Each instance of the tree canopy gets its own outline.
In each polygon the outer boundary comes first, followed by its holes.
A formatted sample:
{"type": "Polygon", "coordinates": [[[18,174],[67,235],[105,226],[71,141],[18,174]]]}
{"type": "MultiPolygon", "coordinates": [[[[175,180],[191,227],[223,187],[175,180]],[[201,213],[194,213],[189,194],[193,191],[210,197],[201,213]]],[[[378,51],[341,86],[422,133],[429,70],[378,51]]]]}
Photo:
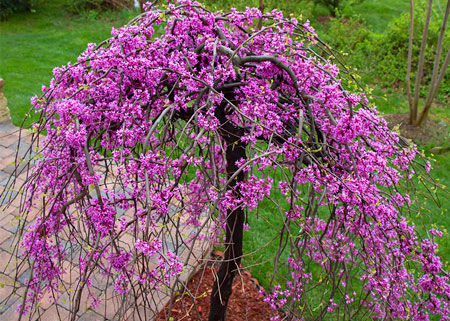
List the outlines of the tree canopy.
{"type": "Polygon", "coordinates": [[[54,70],[54,77],[42,96],[33,99],[34,108],[41,118],[34,126],[33,146],[38,150],[29,153],[30,169],[23,187],[22,203],[24,212],[29,214],[38,204],[42,208],[37,219],[23,230],[17,253],[32,270],[21,311],[31,312],[45,293],[61,293],[61,280],[72,268],[80,271],[72,295],[74,317],[80,306],[81,295],[92,287],[91,275],[101,273],[114,281],[116,293],[130,295],[135,299],[128,308],[138,310],[138,305],[149,305],[145,296],[152,289],[172,286],[185,264],[175,249],[164,249],[161,240],[162,234],[178,221],[170,214],[170,205],[175,203],[186,218],[184,223],[200,228],[196,234],[180,237],[187,246],[199,239],[225,245],[225,257],[218,272],[211,300],[210,320],[224,320],[232,281],[240,266],[245,215],[255,215],[264,199],[274,203],[284,224],[279,234],[280,249],[274,256],[274,275],[283,264],[290,272],[273,279],[274,288],[265,300],[296,321],[309,316],[320,320],[333,313],[343,320],[380,319],[403,319],[426,320],[433,314],[448,316],[448,274],[443,269],[434,238],[442,233],[432,228],[426,238],[421,238],[407,218],[413,207],[403,184],[419,173],[427,173],[430,165],[417,158],[418,152],[414,146],[401,144],[399,136],[389,129],[374,107],[369,107],[365,94],[346,91],[339,79],[347,76],[328,58],[333,52],[318,39],[308,21],[302,23],[275,10],[266,14],[253,7],[245,11],[211,12],[192,0],[181,0],[166,7],[148,6],[144,12],[123,28],[112,30],[112,37],[98,45],[90,44],[75,62],[54,70]],[[133,251],[125,251],[118,240],[126,233],[132,234],[133,251]],[[149,261],[157,259],[159,266],[149,271],[149,261]],[[201,228],[207,223],[213,226],[207,230],[201,228]],[[74,257],[75,248],[83,254],[74,257]]]}

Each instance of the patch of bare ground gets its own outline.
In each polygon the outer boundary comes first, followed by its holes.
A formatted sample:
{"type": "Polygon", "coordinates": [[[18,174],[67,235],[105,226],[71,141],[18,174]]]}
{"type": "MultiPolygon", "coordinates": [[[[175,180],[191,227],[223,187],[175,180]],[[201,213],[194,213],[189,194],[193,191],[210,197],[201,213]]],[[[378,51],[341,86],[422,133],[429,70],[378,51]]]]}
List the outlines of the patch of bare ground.
{"type": "Polygon", "coordinates": [[[413,125],[409,124],[409,116],[408,112],[403,114],[389,114],[384,116],[384,118],[387,122],[390,129],[396,128],[400,133],[401,136],[405,138],[410,139],[420,146],[425,146],[431,143],[437,146],[445,145],[449,138],[449,131],[448,127],[444,121],[438,121],[428,117],[421,127],[417,127],[413,125]]]}
{"type": "MultiPolygon", "coordinates": [[[[174,298],[172,305],[168,304],[162,312],[161,312],[155,321],[164,321],[168,320],[181,321],[197,321],[208,320],[211,293],[214,280],[214,275],[218,267],[214,265],[204,265],[192,278],[187,285],[187,290],[181,295],[174,298]]],[[[248,272],[241,270],[240,274],[236,276],[233,285],[233,292],[230,298],[227,311],[227,320],[234,321],[266,321],[278,314],[264,300],[264,295],[260,293],[260,288],[256,280],[252,279],[248,272]]]]}

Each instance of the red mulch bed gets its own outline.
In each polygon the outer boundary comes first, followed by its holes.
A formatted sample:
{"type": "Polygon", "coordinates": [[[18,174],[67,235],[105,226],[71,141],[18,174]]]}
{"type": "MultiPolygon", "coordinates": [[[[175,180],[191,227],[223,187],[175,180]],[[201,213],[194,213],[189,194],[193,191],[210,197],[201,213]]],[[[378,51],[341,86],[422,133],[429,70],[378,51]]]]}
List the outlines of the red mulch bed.
{"type": "MultiPolygon", "coordinates": [[[[258,287],[254,282],[248,272],[242,271],[240,276],[236,276],[233,285],[233,293],[230,299],[227,311],[227,321],[241,321],[245,320],[252,321],[262,321],[267,320],[278,314],[267,303],[263,301],[264,297],[259,291],[258,287]]],[[[184,295],[176,298],[172,304],[170,316],[177,321],[191,321],[208,320],[210,298],[214,278],[212,271],[218,267],[212,266],[203,266],[193,277],[189,282],[187,287],[196,299],[195,302],[189,294],[184,295]]],[[[169,314],[169,304],[158,316],[157,321],[163,321],[168,320],[169,314]]]]}

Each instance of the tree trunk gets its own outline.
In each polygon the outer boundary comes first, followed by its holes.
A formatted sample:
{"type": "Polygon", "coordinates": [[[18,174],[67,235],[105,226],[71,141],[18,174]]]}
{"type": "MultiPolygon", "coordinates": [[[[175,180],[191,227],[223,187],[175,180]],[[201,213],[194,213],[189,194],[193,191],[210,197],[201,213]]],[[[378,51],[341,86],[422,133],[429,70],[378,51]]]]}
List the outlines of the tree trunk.
{"type": "Polygon", "coordinates": [[[414,0],[410,0],[409,34],[408,53],[407,63],[406,84],[407,94],[409,106],[409,123],[411,124],[415,123],[416,119],[417,112],[414,108],[411,89],[411,76],[412,58],[412,54],[414,35],[413,31],[414,29],[414,0]]]}
{"type": "MultiPolygon", "coordinates": [[[[212,290],[210,304],[209,321],[225,321],[228,302],[232,292],[232,284],[235,276],[239,268],[243,251],[242,247],[243,243],[243,226],[245,217],[243,208],[239,207],[232,210],[228,210],[226,220],[226,234],[224,259],[217,273],[212,290]]],[[[242,129],[236,127],[228,119],[226,115],[226,108],[229,103],[236,103],[232,90],[228,90],[223,92],[226,99],[215,110],[215,116],[220,121],[221,125],[219,129],[220,134],[226,143],[226,167],[228,181],[238,170],[237,161],[246,158],[246,145],[240,140],[244,133],[242,129]]],[[[235,197],[239,197],[240,193],[238,183],[244,181],[246,175],[242,170],[228,183],[227,190],[232,191],[235,197]]]]}
{"type": "Polygon", "coordinates": [[[421,81],[423,76],[423,72],[425,59],[425,55],[426,45],[428,34],[429,24],[431,16],[432,6],[432,0],[428,0],[428,4],[426,18],[424,27],[423,32],[421,45],[419,55],[419,60],[417,72],[415,82],[414,90],[413,107],[411,112],[410,121],[413,121],[412,125],[417,121],[417,117],[420,88],[421,81]]]}
{"type": "Polygon", "coordinates": [[[433,69],[432,77],[430,87],[425,101],[424,108],[419,118],[416,123],[416,126],[420,127],[427,117],[433,101],[436,95],[444,76],[449,63],[450,55],[450,49],[448,51],[440,72],[439,71],[440,61],[442,53],[443,45],[443,40],[445,36],[445,33],[450,12],[450,0],[447,3],[446,9],[442,23],[437,45],[434,62],[433,69]]]}
{"type": "MultiPolygon", "coordinates": [[[[236,209],[227,211],[226,230],[226,247],[223,261],[218,271],[212,291],[210,306],[209,321],[222,321],[226,320],[226,312],[229,299],[232,293],[232,284],[239,267],[243,251],[242,247],[243,243],[243,237],[244,211],[241,206],[236,209]]],[[[229,179],[238,169],[235,162],[245,157],[245,145],[237,139],[235,142],[228,141],[226,150],[227,170],[227,175],[229,179]]],[[[237,183],[244,180],[246,174],[242,171],[230,182],[229,189],[233,189],[236,196],[239,195],[239,187],[236,188],[237,183]]]]}
{"type": "MultiPolygon", "coordinates": [[[[265,1],[261,0],[259,2],[259,9],[263,15],[265,7],[264,2],[265,1]]],[[[262,26],[263,16],[261,16],[258,22],[257,28],[258,30],[262,28],[262,26]]]]}

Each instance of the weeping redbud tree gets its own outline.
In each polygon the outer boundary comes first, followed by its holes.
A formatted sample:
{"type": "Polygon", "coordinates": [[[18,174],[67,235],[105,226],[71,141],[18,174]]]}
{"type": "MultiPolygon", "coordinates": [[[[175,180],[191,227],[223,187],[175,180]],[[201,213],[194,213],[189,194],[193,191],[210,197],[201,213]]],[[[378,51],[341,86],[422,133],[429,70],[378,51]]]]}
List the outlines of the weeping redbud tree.
{"type": "Polygon", "coordinates": [[[343,88],[345,75],[328,59],[333,52],[318,39],[308,22],[303,24],[276,11],[265,14],[255,8],[227,13],[211,12],[192,0],[181,0],[174,4],[158,7],[148,4],[145,12],[120,29],[113,29],[111,38],[98,45],[90,44],[77,62],[54,70],[54,79],[32,103],[40,118],[33,126],[33,152],[21,196],[21,207],[25,217],[39,208],[37,218],[29,224],[25,218],[20,229],[20,241],[15,249],[21,267],[30,268],[19,310],[22,315],[33,315],[43,297],[50,295],[57,302],[62,292],[69,296],[71,317],[74,321],[86,297],[97,307],[104,299],[93,281],[96,274],[110,281],[119,302],[115,317],[149,320],[146,312],[157,299],[152,291],[170,288],[173,296],[184,267],[199,240],[225,246],[224,257],[216,273],[211,298],[209,320],[225,320],[228,301],[232,293],[232,282],[241,267],[246,216],[256,215],[264,199],[274,204],[281,222],[277,240],[280,249],[273,255],[274,277],[264,299],[281,313],[273,320],[349,320],[378,319],[427,320],[434,315],[447,319],[450,287],[433,239],[442,233],[432,228],[422,239],[407,217],[414,208],[403,186],[416,174],[428,172],[429,165],[418,159],[416,148],[401,143],[399,136],[390,130],[362,93],[352,93],[343,88]],[[173,248],[166,248],[164,239],[169,233],[173,240],[173,248]],[[71,289],[66,289],[68,275],[74,275],[71,289]],[[187,258],[178,252],[182,246],[189,249],[187,258]],[[191,234],[182,233],[182,227],[191,226],[191,234]]]}

